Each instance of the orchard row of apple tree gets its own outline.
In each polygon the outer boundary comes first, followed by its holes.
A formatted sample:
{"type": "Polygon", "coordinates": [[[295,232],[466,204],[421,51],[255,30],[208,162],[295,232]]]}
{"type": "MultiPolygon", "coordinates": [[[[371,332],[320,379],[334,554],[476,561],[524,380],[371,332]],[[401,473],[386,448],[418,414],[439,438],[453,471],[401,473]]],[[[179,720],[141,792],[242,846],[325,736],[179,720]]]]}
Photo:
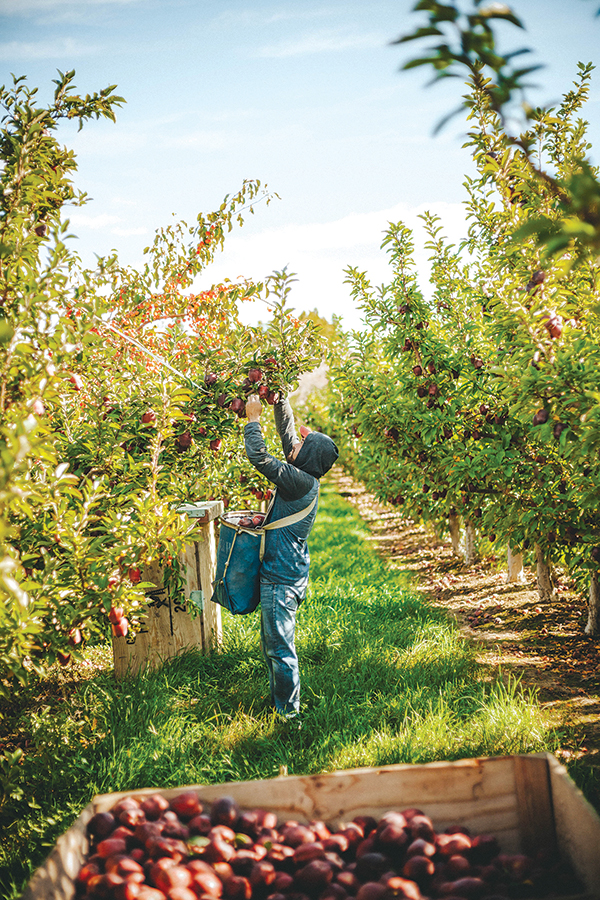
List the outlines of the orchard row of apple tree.
{"type": "Polygon", "coordinates": [[[269,196],[258,182],[248,181],[215,212],[200,215],[191,228],[182,223],[158,231],[140,271],[121,264],[116,255],[99,260],[93,271],[85,268],[69,245],[63,207],[86,199],[75,191],[71,179],[76,167],[73,154],[59,144],[54,132],[64,118],[114,117],[120,99],[112,86],[90,97],[76,95],[71,72],[58,78],[53,102],[44,107],[22,78],[0,92],[2,109],[0,199],[0,694],[9,694],[58,659],[65,665],[90,639],[105,638],[110,620],[114,633],[124,634],[144,610],[145,596],[140,577],[143,564],[161,558],[177,584],[176,559],[194,524],[176,511],[183,501],[217,498],[246,506],[261,499],[267,486],[250,467],[244,455],[241,430],[246,394],[253,389],[269,404],[321,358],[320,342],[313,322],[292,317],[286,304],[290,280],[285,272],[273,274],[264,286],[247,282],[227,283],[196,293],[192,281],[212,259],[235,222],[242,224],[244,212],[269,196]],[[241,324],[238,312],[241,301],[268,295],[269,317],[265,325],[251,329],[241,324]]]}
{"type": "Polygon", "coordinates": [[[598,570],[600,563],[600,264],[594,253],[582,252],[575,238],[560,255],[551,256],[526,235],[528,224],[543,215],[563,234],[566,226],[559,184],[587,179],[585,158],[590,148],[580,113],[588,92],[591,66],[580,66],[576,83],[556,110],[540,110],[531,117],[530,132],[522,137],[524,145],[537,147],[539,171],[506,135],[485,91],[473,90],[468,143],[477,172],[465,181],[467,232],[460,247],[446,243],[436,217],[424,215],[431,269],[431,296],[420,291],[413,259],[413,235],[402,223],[390,225],[383,242],[391,267],[391,281],[382,287],[373,286],[365,273],[349,268],[346,278],[365,318],[366,330],[355,334],[333,367],[330,423],[356,475],[384,499],[438,525],[459,516],[485,540],[536,554],[541,595],[552,596],[552,567],[565,566],[585,592],[591,586],[588,633],[599,631],[598,570]],[[539,174],[542,170],[554,173],[551,182],[539,174]]]}

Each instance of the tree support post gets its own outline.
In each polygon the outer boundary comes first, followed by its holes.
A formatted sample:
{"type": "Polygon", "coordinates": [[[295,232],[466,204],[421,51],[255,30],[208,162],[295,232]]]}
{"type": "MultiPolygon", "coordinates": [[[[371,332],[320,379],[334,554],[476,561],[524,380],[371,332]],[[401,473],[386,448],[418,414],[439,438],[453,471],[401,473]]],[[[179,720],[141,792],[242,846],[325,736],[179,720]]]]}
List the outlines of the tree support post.
{"type": "Polygon", "coordinates": [[[598,577],[598,571],[594,570],[590,573],[590,584],[588,606],[588,620],[585,629],[585,634],[592,635],[596,635],[600,634],[600,581],[598,577]]]}
{"type": "Polygon", "coordinates": [[[552,576],[550,564],[546,559],[543,551],[539,544],[535,543],[535,552],[537,567],[537,584],[539,599],[542,602],[547,602],[555,599],[555,587],[552,576]]]}
{"type": "Polygon", "coordinates": [[[178,511],[187,513],[190,518],[196,518],[200,525],[200,540],[185,546],[179,558],[184,587],[183,594],[174,596],[165,589],[164,567],[156,561],[142,568],[142,581],[150,582],[155,586],[147,591],[148,605],[147,612],[141,620],[141,626],[137,634],[124,637],[113,637],[114,676],[121,678],[147,668],[157,668],[167,660],[188,649],[199,649],[206,652],[217,647],[222,639],[221,608],[210,600],[216,569],[217,544],[215,530],[215,521],[224,510],[222,501],[210,501],[205,503],[186,504],[178,511]]]}
{"type": "Polygon", "coordinates": [[[507,574],[506,579],[507,583],[524,583],[526,582],[523,565],[523,556],[522,552],[513,551],[512,547],[508,543],[507,550],[507,574]]]}
{"type": "Polygon", "coordinates": [[[475,529],[471,521],[469,520],[465,522],[464,539],[464,546],[465,550],[464,555],[466,565],[473,565],[479,560],[476,543],[476,536],[475,529]]]}
{"type": "Polygon", "coordinates": [[[459,557],[461,556],[460,551],[460,519],[457,513],[449,513],[448,519],[448,523],[453,552],[454,556],[459,557]]]}

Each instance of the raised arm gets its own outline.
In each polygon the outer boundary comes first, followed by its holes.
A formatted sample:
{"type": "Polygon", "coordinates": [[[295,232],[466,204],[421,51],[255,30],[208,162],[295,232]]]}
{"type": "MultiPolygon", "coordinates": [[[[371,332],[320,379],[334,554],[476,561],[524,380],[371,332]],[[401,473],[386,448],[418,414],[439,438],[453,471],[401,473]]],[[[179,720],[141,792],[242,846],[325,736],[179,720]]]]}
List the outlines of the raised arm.
{"type": "Polygon", "coordinates": [[[287,397],[278,401],[274,406],[274,414],[277,431],[280,437],[285,458],[288,458],[294,446],[298,441],[295,426],[293,413],[289,401],[287,397]]]}
{"type": "Polygon", "coordinates": [[[290,463],[284,462],[275,457],[268,452],[264,440],[260,424],[260,418],[261,405],[258,399],[250,398],[246,407],[249,419],[244,431],[245,447],[248,458],[252,465],[280,489],[287,499],[299,499],[313,488],[316,480],[309,474],[300,470],[290,463]]]}

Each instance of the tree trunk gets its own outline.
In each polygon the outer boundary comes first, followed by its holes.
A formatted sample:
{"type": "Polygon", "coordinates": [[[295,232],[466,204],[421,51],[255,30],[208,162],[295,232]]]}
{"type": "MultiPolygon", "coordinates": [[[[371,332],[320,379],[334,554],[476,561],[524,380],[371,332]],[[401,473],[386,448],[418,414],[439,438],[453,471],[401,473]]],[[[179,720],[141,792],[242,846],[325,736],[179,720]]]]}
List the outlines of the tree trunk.
{"type": "Polygon", "coordinates": [[[510,543],[507,547],[507,575],[506,579],[507,583],[524,583],[526,579],[523,568],[523,554],[520,552],[513,552],[510,543]]]}
{"type": "Polygon", "coordinates": [[[465,554],[465,565],[473,565],[478,559],[478,555],[476,546],[475,529],[470,521],[466,521],[465,524],[464,540],[465,554]]]}
{"type": "Polygon", "coordinates": [[[546,561],[541,547],[536,542],[535,547],[535,551],[537,566],[537,587],[540,601],[545,602],[555,599],[555,589],[552,577],[550,564],[546,561]]]}
{"type": "Polygon", "coordinates": [[[460,521],[459,516],[455,513],[450,513],[448,517],[448,522],[454,556],[461,557],[460,548],[460,521]]]}
{"type": "Polygon", "coordinates": [[[600,634],[600,583],[597,570],[590,573],[590,583],[588,607],[588,621],[585,628],[585,634],[592,635],[596,635],[600,634]]]}

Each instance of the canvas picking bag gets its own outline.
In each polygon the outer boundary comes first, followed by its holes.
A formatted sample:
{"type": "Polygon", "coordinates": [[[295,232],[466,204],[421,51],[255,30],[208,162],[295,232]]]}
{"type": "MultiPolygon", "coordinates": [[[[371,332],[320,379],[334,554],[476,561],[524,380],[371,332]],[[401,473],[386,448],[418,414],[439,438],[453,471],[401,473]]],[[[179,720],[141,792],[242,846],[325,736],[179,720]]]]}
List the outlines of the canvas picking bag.
{"type": "Polygon", "coordinates": [[[318,493],[308,507],[291,515],[265,525],[249,526],[245,523],[259,516],[265,521],[274,503],[275,494],[272,499],[266,514],[241,511],[227,513],[219,518],[220,530],[217,556],[216,577],[213,583],[212,601],[219,604],[235,615],[249,614],[256,609],[260,601],[260,565],[264,556],[265,532],[297,523],[307,516],[314,508],[318,498],[318,493]]]}

